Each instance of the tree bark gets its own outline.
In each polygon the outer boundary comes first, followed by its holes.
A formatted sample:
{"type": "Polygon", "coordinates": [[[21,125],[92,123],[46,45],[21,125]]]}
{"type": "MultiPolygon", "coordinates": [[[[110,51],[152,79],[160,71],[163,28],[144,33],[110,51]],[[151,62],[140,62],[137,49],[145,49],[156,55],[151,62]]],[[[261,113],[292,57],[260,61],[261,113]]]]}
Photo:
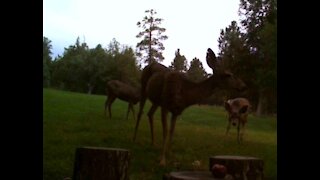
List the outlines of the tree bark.
{"type": "Polygon", "coordinates": [[[118,180],[128,180],[129,178],[128,172],[130,159],[130,151],[123,149],[108,148],[92,147],[81,147],[76,149],[74,168],[73,175],[73,180],[113,180],[111,179],[118,180]]]}
{"type": "Polygon", "coordinates": [[[239,156],[214,156],[209,158],[209,170],[215,164],[219,164],[224,165],[227,169],[227,174],[231,175],[235,180],[260,180],[264,179],[264,171],[263,173],[264,167],[264,161],[258,158],[253,157],[239,156]]]}

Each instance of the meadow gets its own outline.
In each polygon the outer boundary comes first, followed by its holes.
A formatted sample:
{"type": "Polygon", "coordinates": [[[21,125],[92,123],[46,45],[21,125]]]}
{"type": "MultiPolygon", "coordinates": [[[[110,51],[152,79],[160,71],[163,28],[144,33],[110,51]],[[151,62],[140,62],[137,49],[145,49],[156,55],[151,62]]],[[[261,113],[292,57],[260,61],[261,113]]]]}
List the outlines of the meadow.
{"type": "MultiPolygon", "coordinates": [[[[146,104],[138,132],[136,142],[132,141],[135,124],[131,112],[127,121],[125,118],[127,107],[127,103],[117,99],[112,106],[112,120],[104,116],[104,103],[107,96],[97,95],[92,95],[49,89],[43,89],[43,180],[62,180],[67,177],[72,177],[75,154],[76,147],[88,146],[120,148],[128,149],[131,153],[131,157],[129,173],[131,180],[158,179],[162,179],[163,174],[177,169],[176,164],[180,164],[180,170],[189,170],[193,168],[192,164],[196,159],[201,162],[200,169],[208,170],[209,157],[216,155],[242,155],[258,157],[264,160],[265,166],[265,176],[271,179],[276,179],[277,173],[277,119],[273,116],[257,117],[251,114],[249,115],[246,133],[244,137],[244,143],[239,145],[236,139],[236,130],[234,126],[226,137],[225,133],[227,124],[225,108],[219,106],[195,105],[186,109],[177,121],[171,152],[167,158],[167,167],[159,167],[162,139],[162,130],[160,120],[160,109],[156,112],[154,121],[155,131],[155,146],[151,146],[151,140],[149,124],[146,114],[150,106],[150,102],[146,104]]],[[[135,105],[136,114],[139,106],[135,105]]]]}

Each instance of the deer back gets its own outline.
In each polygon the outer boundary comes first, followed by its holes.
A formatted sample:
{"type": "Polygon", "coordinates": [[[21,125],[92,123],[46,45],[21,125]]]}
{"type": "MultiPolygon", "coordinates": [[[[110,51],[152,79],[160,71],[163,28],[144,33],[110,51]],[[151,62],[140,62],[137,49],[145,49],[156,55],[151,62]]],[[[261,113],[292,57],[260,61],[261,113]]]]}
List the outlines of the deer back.
{"type": "Polygon", "coordinates": [[[140,92],[138,89],[131,86],[118,80],[112,80],[107,82],[107,89],[109,94],[113,94],[116,97],[122,100],[136,104],[140,99],[140,92]]]}

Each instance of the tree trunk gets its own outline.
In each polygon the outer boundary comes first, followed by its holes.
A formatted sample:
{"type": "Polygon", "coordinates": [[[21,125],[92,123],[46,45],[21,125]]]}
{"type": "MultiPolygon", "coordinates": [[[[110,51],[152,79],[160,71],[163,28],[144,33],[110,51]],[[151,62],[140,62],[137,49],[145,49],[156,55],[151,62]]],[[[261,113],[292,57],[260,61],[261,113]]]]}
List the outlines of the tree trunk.
{"type": "Polygon", "coordinates": [[[209,158],[209,170],[215,164],[219,164],[224,165],[227,169],[227,174],[231,175],[236,180],[259,180],[264,179],[264,171],[263,173],[264,167],[264,161],[258,158],[253,157],[237,156],[214,156],[209,158]]]}
{"type": "Polygon", "coordinates": [[[88,94],[91,95],[93,90],[94,86],[89,83],[88,86],[88,94]]]}
{"type": "Polygon", "coordinates": [[[129,178],[128,172],[130,159],[130,151],[123,149],[108,148],[92,147],[82,147],[76,149],[74,168],[73,175],[73,180],[107,180],[111,179],[120,180],[128,180],[129,178]]]}
{"type": "Polygon", "coordinates": [[[259,95],[258,103],[256,113],[257,116],[261,116],[263,112],[264,104],[264,100],[263,102],[264,99],[263,94],[260,90],[259,95]]]}

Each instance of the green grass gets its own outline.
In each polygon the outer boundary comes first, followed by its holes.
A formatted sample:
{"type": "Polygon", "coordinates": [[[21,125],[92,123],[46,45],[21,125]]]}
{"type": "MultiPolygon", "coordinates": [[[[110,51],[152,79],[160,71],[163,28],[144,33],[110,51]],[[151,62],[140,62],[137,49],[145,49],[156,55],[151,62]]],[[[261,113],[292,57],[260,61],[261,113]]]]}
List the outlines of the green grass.
{"type": "Polygon", "coordinates": [[[276,177],[277,173],[277,128],[276,117],[257,117],[249,115],[248,122],[243,144],[239,145],[236,140],[236,129],[232,128],[229,135],[225,136],[226,124],[227,126],[226,113],[222,107],[206,106],[193,106],[186,109],[177,121],[171,152],[167,158],[167,167],[161,167],[158,165],[160,156],[162,139],[162,130],[160,120],[160,111],[158,110],[155,115],[155,138],[156,146],[151,146],[150,130],[146,114],[150,106],[148,102],[141,120],[136,142],[132,141],[135,123],[131,113],[128,120],[124,120],[128,104],[120,100],[116,100],[113,105],[112,109],[113,116],[111,120],[104,117],[104,106],[105,96],[91,95],[61,91],[49,89],[44,89],[43,92],[43,133],[44,144],[43,148],[44,180],[53,180],[62,179],[66,177],[72,177],[74,161],[75,149],[82,146],[90,146],[124,148],[131,150],[130,175],[130,179],[161,179],[164,173],[176,170],[174,166],[175,162],[180,162],[182,170],[192,169],[192,162],[196,160],[201,160],[201,169],[208,170],[209,157],[216,155],[243,155],[259,157],[263,159],[265,163],[265,177],[276,177]]]}

